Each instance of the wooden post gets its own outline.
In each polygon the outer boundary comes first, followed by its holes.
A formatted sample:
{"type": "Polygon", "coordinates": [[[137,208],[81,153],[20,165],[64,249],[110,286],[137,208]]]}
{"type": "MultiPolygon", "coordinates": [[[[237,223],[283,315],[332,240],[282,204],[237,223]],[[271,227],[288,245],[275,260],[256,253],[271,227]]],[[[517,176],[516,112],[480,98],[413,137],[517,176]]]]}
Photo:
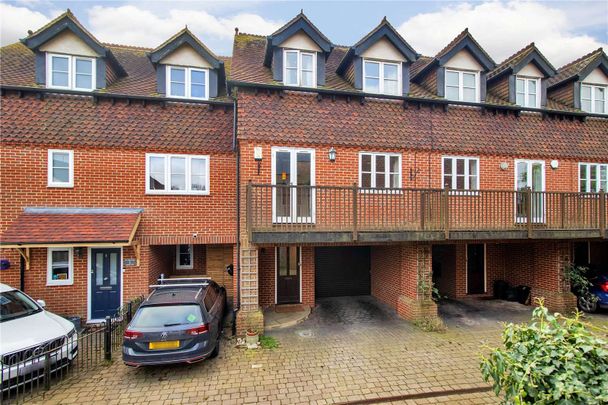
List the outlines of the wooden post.
{"type": "Polygon", "coordinates": [[[600,190],[599,197],[600,198],[599,203],[599,216],[600,214],[599,223],[600,237],[605,238],[606,236],[606,194],[604,190],[600,190]]]}
{"type": "Polygon", "coordinates": [[[526,208],[527,228],[528,238],[532,238],[532,192],[530,187],[527,187],[525,197],[526,195],[526,205],[525,203],[526,208]]]}
{"type": "Polygon", "coordinates": [[[566,207],[566,202],[565,204],[566,198],[566,194],[561,192],[560,196],[561,224],[561,229],[565,229],[565,225],[566,207]]]}
{"type": "Polygon", "coordinates": [[[352,195],[353,203],[352,201],[353,211],[353,241],[356,241],[358,238],[358,206],[357,202],[358,192],[357,183],[353,183],[352,191],[352,195]]]}
{"type": "Polygon", "coordinates": [[[444,222],[445,240],[449,239],[450,227],[449,205],[449,189],[445,188],[444,189],[443,194],[444,216],[444,222]]]}
{"type": "Polygon", "coordinates": [[[425,230],[425,193],[424,191],[420,191],[420,226],[421,230],[425,230]]]}
{"type": "MultiPolygon", "coordinates": [[[[246,226],[248,238],[250,242],[252,239],[252,182],[253,181],[249,180],[246,191],[246,226]]],[[[272,187],[270,192],[276,192],[272,187]]]]}

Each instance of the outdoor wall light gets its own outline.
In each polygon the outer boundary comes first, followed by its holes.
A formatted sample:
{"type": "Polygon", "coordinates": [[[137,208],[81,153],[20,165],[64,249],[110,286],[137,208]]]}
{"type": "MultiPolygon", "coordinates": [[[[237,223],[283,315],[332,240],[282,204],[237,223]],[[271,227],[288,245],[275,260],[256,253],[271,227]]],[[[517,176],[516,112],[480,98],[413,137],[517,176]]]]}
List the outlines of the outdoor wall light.
{"type": "Polygon", "coordinates": [[[333,163],[334,161],[335,163],[337,153],[333,146],[332,146],[329,151],[328,153],[329,161],[333,163]]]}
{"type": "Polygon", "coordinates": [[[261,168],[261,164],[263,157],[262,151],[262,147],[254,147],[254,159],[257,163],[257,173],[259,176],[261,168]]]}
{"type": "Polygon", "coordinates": [[[558,160],[552,160],[550,163],[551,168],[553,169],[557,169],[559,167],[559,163],[558,160]]]}
{"type": "Polygon", "coordinates": [[[503,169],[503,171],[507,169],[508,169],[509,166],[507,162],[501,162],[499,166],[502,171],[503,169]]]}

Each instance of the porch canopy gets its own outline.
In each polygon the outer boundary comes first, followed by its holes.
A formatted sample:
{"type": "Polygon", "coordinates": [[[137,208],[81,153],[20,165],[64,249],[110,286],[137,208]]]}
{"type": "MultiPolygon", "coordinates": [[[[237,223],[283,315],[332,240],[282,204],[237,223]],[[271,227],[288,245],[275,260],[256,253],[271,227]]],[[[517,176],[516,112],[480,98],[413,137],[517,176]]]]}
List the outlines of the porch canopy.
{"type": "Polygon", "coordinates": [[[132,244],[134,236],[140,221],[143,209],[135,208],[55,208],[27,207],[3,234],[0,243],[1,248],[18,248],[16,249],[43,247],[79,247],[100,245],[107,246],[128,246],[132,244]]]}

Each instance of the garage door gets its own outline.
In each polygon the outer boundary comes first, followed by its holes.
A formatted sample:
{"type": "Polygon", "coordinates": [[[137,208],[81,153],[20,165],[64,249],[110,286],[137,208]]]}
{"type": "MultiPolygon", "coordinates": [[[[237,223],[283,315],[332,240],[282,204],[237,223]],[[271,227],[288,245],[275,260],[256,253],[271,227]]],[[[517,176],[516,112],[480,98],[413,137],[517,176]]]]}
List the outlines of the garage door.
{"type": "Polygon", "coordinates": [[[324,297],[341,296],[370,295],[370,247],[323,247],[315,249],[315,282],[316,296],[320,298],[324,297]]]}

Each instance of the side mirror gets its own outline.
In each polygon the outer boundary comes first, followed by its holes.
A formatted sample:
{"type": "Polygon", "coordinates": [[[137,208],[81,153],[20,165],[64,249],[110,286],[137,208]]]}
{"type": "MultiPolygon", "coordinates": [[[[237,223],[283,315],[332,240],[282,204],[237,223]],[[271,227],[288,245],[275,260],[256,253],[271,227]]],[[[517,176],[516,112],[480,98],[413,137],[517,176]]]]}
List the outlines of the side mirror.
{"type": "Polygon", "coordinates": [[[40,299],[39,299],[35,301],[37,302],[37,303],[40,307],[45,308],[46,306],[46,304],[44,300],[40,299]]]}

